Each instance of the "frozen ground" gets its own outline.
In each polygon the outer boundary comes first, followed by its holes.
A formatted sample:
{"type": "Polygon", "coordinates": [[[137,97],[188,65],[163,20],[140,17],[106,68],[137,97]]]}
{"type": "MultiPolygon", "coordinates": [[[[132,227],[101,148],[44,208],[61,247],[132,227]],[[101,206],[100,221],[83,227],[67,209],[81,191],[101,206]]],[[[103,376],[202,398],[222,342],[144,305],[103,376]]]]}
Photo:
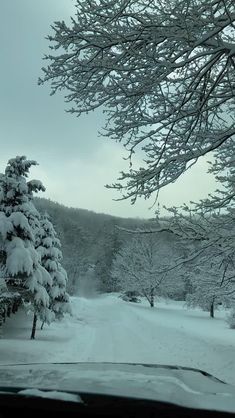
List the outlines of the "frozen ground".
{"type": "Polygon", "coordinates": [[[10,318],[4,327],[0,341],[0,364],[39,362],[122,362],[167,364],[194,367],[204,370],[227,382],[235,384],[235,363],[234,359],[235,345],[235,331],[229,329],[225,321],[225,313],[221,311],[214,320],[209,318],[207,313],[197,310],[186,310],[181,302],[161,302],[153,310],[144,303],[138,304],[126,303],[115,295],[104,295],[93,299],[77,298],[72,298],[73,317],[64,319],[62,323],[56,323],[37,331],[37,339],[33,341],[29,340],[31,320],[24,312],[20,312],[14,317],[10,318]]]}

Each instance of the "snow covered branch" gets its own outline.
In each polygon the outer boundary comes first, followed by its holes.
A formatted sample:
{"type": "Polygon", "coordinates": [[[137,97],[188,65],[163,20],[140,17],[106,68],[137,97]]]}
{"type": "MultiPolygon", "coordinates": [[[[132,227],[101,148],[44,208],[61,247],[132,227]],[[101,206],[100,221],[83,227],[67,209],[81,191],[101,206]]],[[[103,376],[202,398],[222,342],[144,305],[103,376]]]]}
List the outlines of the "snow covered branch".
{"type": "Polygon", "coordinates": [[[77,12],[69,27],[62,21],[55,22],[53,26],[53,35],[48,37],[53,54],[45,57],[49,65],[43,68],[44,76],[38,83],[51,82],[52,95],[60,90],[65,91],[67,102],[72,106],[69,111],[78,115],[102,107],[107,115],[107,123],[103,134],[115,140],[123,142],[129,154],[130,164],[129,172],[122,172],[119,181],[111,186],[121,191],[124,198],[130,198],[134,204],[138,196],[148,197],[166,185],[174,181],[202,156],[228,146],[229,140],[234,140],[235,129],[234,118],[235,102],[234,98],[235,78],[235,48],[234,35],[235,9],[233,0],[175,0],[167,1],[151,0],[147,3],[143,0],[128,1],[124,0],[105,0],[85,2],[81,0],[76,0],[77,12]],[[139,152],[143,159],[142,166],[133,167],[133,154],[139,152]]]}

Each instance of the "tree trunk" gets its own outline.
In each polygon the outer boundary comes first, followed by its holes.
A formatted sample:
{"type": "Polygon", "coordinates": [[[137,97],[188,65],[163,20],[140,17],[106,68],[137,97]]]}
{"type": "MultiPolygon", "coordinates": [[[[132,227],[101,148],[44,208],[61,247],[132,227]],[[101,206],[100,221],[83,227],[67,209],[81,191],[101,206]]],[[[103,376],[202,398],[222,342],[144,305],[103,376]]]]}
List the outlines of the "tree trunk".
{"type": "Polygon", "coordinates": [[[8,305],[7,310],[7,317],[10,317],[11,315],[11,307],[12,306],[8,305]]]}
{"type": "Polygon", "coordinates": [[[44,320],[41,325],[41,330],[42,330],[45,322],[44,320]]]}
{"type": "Polygon", "coordinates": [[[150,306],[153,307],[154,307],[154,290],[155,289],[151,288],[150,295],[150,306]]]}
{"type": "Polygon", "coordinates": [[[210,306],[210,317],[213,318],[214,318],[214,302],[212,302],[210,306]]]}
{"type": "Polygon", "coordinates": [[[3,321],[5,324],[6,320],[6,308],[4,308],[3,315],[3,321]]]}
{"type": "Polygon", "coordinates": [[[35,313],[34,315],[32,329],[31,335],[31,339],[35,339],[36,328],[37,320],[37,316],[35,313]]]}
{"type": "Polygon", "coordinates": [[[15,314],[18,310],[19,305],[17,301],[16,300],[13,304],[12,311],[13,314],[15,314]]]}

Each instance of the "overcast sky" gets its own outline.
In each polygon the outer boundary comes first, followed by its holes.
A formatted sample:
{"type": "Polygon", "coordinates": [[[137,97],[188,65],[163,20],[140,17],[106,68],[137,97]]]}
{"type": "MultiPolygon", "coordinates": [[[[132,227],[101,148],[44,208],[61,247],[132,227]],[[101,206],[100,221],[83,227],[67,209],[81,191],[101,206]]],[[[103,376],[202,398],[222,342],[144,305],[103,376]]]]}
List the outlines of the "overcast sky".
{"type": "MultiPolygon", "coordinates": [[[[48,52],[48,42],[44,37],[51,32],[50,25],[56,20],[68,20],[74,9],[72,0],[1,0],[0,5],[1,65],[0,70],[0,113],[1,135],[0,172],[4,171],[8,159],[18,155],[24,155],[39,162],[39,166],[32,170],[33,177],[42,180],[47,190],[44,196],[69,206],[78,207],[125,217],[154,217],[154,208],[150,209],[154,199],[148,201],[140,200],[133,206],[127,201],[117,201],[112,200],[121,196],[116,192],[105,188],[105,184],[114,182],[117,178],[120,170],[127,170],[127,162],[123,160],[125,153],[121,145],[106,139],[98,137],[98,130],[102,127],[103,117],[100,111],[78,118],[65,112],[66,105],[62,96],[49,96],[49,85],[41,87],[37,85],[38,76],[42,76],[41,67],[46,64],[42,59],[43,55],[48,52]]],[[[206,173],[206,161],[200,161],[198,165],[176,183],[163,190],[160,195],[160,203],[168,206],[177,205],[204,197],[216,187],[214,179],[206,173]]]]}

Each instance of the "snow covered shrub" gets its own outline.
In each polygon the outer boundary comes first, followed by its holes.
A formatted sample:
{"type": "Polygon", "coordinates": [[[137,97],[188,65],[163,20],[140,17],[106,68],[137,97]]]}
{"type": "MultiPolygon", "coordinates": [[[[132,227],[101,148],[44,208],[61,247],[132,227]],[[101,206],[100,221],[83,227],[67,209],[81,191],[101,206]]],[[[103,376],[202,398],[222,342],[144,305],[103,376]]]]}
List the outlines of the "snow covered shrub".
{"type": "Polygon", "coordinates": [[[141,299],[137,296],[140,296],[140,293],[136,291],[127,291],[123,293],[120,297],[125,301],[133,302],[136,303],[140,303],[141,301],[141,299]]]}

